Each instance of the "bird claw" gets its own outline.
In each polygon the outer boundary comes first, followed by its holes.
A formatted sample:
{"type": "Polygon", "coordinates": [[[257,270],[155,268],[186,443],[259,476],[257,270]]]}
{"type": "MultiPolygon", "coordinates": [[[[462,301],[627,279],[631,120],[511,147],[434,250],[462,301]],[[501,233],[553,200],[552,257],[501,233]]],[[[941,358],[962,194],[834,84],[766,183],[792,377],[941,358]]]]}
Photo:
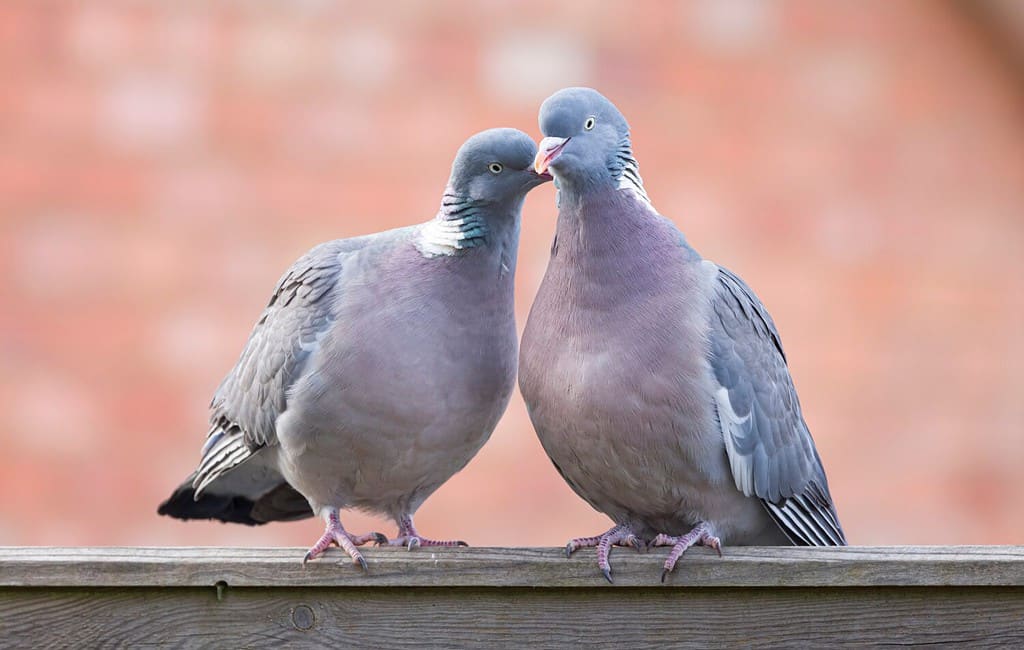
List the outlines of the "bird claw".
{"type": "Polygon", "coordinates": [[[337,512],[332,512],[326,519],[327,523],[324,533],[314,546],[307,551],[303,558],[304,567],[310,560],[318,558],[332,545],[338,546],[344,550],[354,562],[359,564],[365,572],[369,569],[365,560],[356,548],[372,541],[380,545],[382,541],[386,543],[387,539],[384,535],[374,532],[357,536],[350,533],[343,528],[337,517],[337,512]]]}
{"type": "Polygon", "coordinates": [[[701,545],[715,549],[720,557],[722,556],[721,541],[717,536],[713,535],[711,526],[705,522],[700,522],[689,532],[684,535],[677,537],[661,534],[657,535],[652,542],[652,546],[673,546],[672,550],[665,561],[662,576],[662,582],[666,581],[667,575],[673,571],[677,562],[690,547],[697,545],[701,545]]]}
{"type": "Polygon", "coordinates": [[[390,546],[401,546],[411,551],[416,548],[425,547],[465,547],[469,545],[465,542],[460,540],[450,541],[438,541],[422,537],[417,534],[407,534],[407,533],[386,542],[390,546]]]}
{"type": "Polygon", "coordinates": [[[360,566],[363,572],[368,572],[368,565],[364,557],[360,553],[356,559],[356,560],[360,566]]]}
{"type": "Polygon", "coordinates": [[[714,536],[709,536],[706,540],[702,542],[702,545],[712,547],[717,553],[718,557],[723,557],[722,546],[719,538],[714,536]]]}
{"type": "Polygon", "coordinates": [[[380,546],[388,544],[388,539],[385,535],[375,532],[370,534],[373,536],[374,545],[379,547],[380,546]]]}
{"type": "Polygon", "coordinates": [[[644,545],[627,525],[618,525],[598,536],[572,539],[566,544],[565,551],[567,557],[571,557],[572,553],[583,547],[597,547],[598,566],[609,583],[613,583],[610,565],[608,558],[611,546],[615,545],[622,546],[633,546],[639,552],[644,545]]]}
{"type": "Polygon", "coordinates": [[[426,538],[419,535],[413,523],[412,515],[408,514],[404,514],[395,518],[398,525],[398,537],[387,543],[391,546],[404,546],[409,550],[419,547],[460,547],[469,546],[466,542],[459,540],[435,540],[426,538]]]}
{"type": "Polygon", "coordinates": [[[671,537],[663,532],[659,532],[651,541],[650,546],[655,547],[671,547],[676,546],[677,537],[671,537]]]}

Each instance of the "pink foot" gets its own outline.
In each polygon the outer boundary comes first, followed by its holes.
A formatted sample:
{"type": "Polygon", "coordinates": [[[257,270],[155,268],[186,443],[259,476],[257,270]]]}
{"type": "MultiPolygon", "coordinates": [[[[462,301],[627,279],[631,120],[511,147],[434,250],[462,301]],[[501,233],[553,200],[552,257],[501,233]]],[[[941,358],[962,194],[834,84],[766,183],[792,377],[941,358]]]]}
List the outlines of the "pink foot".
{"type": "Polygon", "coordinates": [[[609,558],[611,545],[635,547],[639,553],[643,546],[641,540],[634,534],[628,525],[618,525],[599,536],[573,539],[566,544],[566,556],[569,557],[577,550],[584,547],[597,547],[598,565],[607,581],[613,583],[609,558]]]}
{"type": "Polygon", "coordinates": [[[418,547],[445,547],[468,546],[466,542],[458,540],[433,540],[420,536],[415,529],[411,515],[403,515],[398,519],[399,531],[399,536],[386,543],[392,546],[404,546],[409,550],[418,547]]]}
{"type": "Polygon", "coordinates": [[[712,534],[712,527],[705,522],[700,522],[687,534],[677,537],[660,534],[653,540],[652,546],[674,546],[665,562],[661,579],[662,583],[674,569],[676,563],[687,549],[695,545],[702,545],[715,549],[721,558],[722,555],[720,539],[712,534]]]}
{"type": "Polygon", "coordinates": [[[372,541],[379,545],[389,542],[384,535],[374,532],[358,536],[353,535],[344,530],[339,520],[337,510],[330,510],[325,520],[326,524],[325,532],[315,545],[304,555],[303,564],[318,557],[333,544],[345,550],[354,562],[359,564],[364,571],[368,570],[367,563],[356,547],[372,541]]]}

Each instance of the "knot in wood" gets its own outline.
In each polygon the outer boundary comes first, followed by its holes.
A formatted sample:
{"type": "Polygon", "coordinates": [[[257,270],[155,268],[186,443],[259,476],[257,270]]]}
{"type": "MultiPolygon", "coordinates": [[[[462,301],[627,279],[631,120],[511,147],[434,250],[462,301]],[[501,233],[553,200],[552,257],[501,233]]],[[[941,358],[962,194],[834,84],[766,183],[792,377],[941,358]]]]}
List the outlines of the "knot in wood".
{"type": "Polygon", "coordinates": [[[313,611],[308,605],[298,605],[291,610],[291,620],[295,628],[299,630],[306,631],[312,629],[315,624],[315,616],[313,611]]]}

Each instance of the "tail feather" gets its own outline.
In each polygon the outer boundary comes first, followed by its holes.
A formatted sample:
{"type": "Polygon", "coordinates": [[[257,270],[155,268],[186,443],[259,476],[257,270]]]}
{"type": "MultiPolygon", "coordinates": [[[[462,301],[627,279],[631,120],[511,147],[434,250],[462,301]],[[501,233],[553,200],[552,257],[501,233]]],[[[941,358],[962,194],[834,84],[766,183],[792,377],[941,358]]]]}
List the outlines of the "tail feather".
{"type": "Polygon", "coordinates": [[[251,525],[260,525],[273,521],[290,521],[312,517],[313,513],[306,499],[286,482],[281,483],[262,495],[254,498],[238,493],[221,493],[208,489],[197,497],[192,484],[194,478],[190,476],[173,494],[158,507],[158,514],[185,520],[218,520],[224,522],[251,525]]]}
{"type": "Polygon", "coordinates": [[[199,466],[194,475],[193,482],[196,496],[200,497],[205,489],[217,479],[237,466],[252,457],[253,453],[245,444],[243,436],[237,435],[219,435],[212,443],[208,442],[204,447],[204,452],[199,466]]]}
{"type": "Polygon", "coordinates": [[[243,436],[214,432],[204,449],[204,453],[198,468],[158,508],[159,514],[182,519],[213,519],[227,522],[258,525],[273,521],[287,521],[312,517],[313,513],[307,500],[287,482],[278,469],[275,450],[264,448],[253,451],[245,447],[243,436]]]}
{"type": "Polygon", "coordinates": [[[158,514],[185,520],[194,519],[213,519],[225,522],[258,525],[267,523],[251,517],[254,502],[241,495],[222,495],[204,494],[197,501],[191,477],[175,490],[173,494],[158,507],[158,514]]]}

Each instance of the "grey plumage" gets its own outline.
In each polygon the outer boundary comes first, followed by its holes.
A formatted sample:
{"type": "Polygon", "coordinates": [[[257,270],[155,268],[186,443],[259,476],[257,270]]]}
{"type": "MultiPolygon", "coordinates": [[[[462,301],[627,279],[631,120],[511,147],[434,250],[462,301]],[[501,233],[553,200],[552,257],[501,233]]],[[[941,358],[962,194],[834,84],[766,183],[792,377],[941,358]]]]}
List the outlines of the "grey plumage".
{"type": "Polygon", "coordinates": [[[336,517],[338,509],[356,507],[389,515],[399,523],[399,541],[413,545],[434,543],[416,534],[411,515],[432,492],[468,462],[488,438],[508,402],[514,382],[517,346],[513,309],[513,282],[521,207],[527,191],[551,177],[531,171],[535,145],[522,131],[494,128],[470,138],[458,151],[437,217],[423,224],[319,245],[298,260],[281,278],[232,371],[224,379],[211,402],[211,427],[197,470],[158,511],[178,518],[211,518],[254,524],[319,515],[327,521],[327,533],[309,553],[313,557],[335,542],[361,562],[354,545],[381,538],[347,534],[336,517]]]}
{"type": "Polygon", "coordinates": [[[755,495],[761,499],[771,516],[795,545],[844,545],[845,539],[829,495],[825,474],[809,431],[803,419],[798,398],[786,364],[786,358],[777,329],[763,305],[744,282],[730,271],[719,267],[710,333],[711,367],[717,382],[716,409],[736,487],[748,496],[755,495]]]}
{"type": "Polygon", "coordinates": [[[653,210],[631,150],[628,125],[616,108],[595,90],[578,88],[559,91],[541,107],[540,124],[545,137],[537,157],[537,170],[551,169],[559,189],[559,217],[550,262],[524,331],[520,362],[520,386],[539,438],[559,471],[578,494],[617,523],[606,535],[570,541],[568,550],[597,544],[600,567],[610,579],[606,548],[612,544],[674,546],[665,568],[669,572],[682,552],[692,544],[845,544],[822,466],[803,418],[777,330],[762,303],[738,276],[700,257],[673,224],[653,210]]]}

